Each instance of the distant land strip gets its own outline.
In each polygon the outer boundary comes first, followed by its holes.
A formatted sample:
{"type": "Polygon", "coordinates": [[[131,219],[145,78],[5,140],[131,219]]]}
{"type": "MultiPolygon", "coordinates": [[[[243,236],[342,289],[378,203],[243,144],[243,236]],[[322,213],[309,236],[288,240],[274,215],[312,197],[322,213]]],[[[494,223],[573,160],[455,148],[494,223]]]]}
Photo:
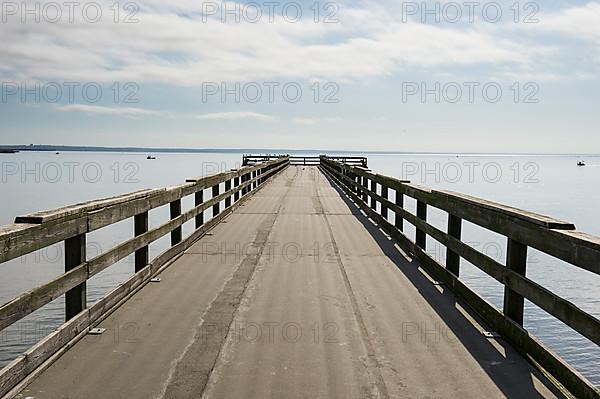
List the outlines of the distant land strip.
{"type": "Polygon", "coordinates": [[[485,156],[509,156],[513,155],[518,156],[526,155],[537,156],[597,156],[600,154],[544,153],[493,153],[471,152],[450,152],[406,151],[346,150],[334,149],[320,149],[248,148],[172,148],[150,147],[117,147],[95,146],[56,145],[40,144],[4,145],[0,144],[0,154],[33,151],[44,152],[112,152],[125,153],[129,152],[138,153],[213,153],[256,154],[282,154],[296,155],[300,154],[304,155],[313,154],[371,154],[394,155],[418,155],[485,156]]]}

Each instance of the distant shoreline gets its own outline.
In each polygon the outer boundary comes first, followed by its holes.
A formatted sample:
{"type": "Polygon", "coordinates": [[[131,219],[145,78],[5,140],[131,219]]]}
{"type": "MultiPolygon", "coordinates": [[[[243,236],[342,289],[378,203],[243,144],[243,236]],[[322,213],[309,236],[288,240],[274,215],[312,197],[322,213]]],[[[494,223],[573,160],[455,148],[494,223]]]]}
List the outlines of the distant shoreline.
{"type": "Polygon", "coordinates": [[[139,153],[233,153],[256,154],[368,154],[395,155],[430,155],[475,156],[524,156],[528,155],[535,156],[600,156],[600,154],[551,153],[495,153],[473,152],[432,152],[408,151],[404,152],[398,151],[375,151],[339,150],[309,149],[278,149],[256,148],[177,148],[143,147],[115,147],[93,146],[49,145],[42,144],[26,145],[0,145],[0,153],[35,152],[101,152],[124,153],[130,152],[139,153]]]}

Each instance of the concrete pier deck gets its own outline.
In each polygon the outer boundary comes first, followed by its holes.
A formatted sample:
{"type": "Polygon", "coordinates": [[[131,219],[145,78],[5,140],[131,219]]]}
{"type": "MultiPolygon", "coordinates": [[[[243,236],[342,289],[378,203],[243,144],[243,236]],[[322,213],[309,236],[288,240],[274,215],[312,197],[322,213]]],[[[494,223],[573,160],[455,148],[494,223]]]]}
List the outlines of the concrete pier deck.
{"type": "Polygon", "coordinates": [[[290,166],[175,260],[161,276],[161,283],[149,283],[99,325],[107,329],[102,335],[83,338],[30,383],[18,398],[103,398],[543,398],[562,397],[553,386],[501,338],[488,338],[481,333],[487,329],[442,286],[434,284],[417,262],[406,257],[317,167],[290,166]]]}

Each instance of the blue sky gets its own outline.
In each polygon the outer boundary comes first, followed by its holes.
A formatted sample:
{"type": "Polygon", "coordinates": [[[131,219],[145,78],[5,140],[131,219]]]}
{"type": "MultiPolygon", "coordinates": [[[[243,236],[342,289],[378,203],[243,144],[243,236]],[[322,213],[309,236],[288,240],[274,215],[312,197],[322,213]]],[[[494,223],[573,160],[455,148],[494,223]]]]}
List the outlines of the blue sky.
{"type": "Polygon", "coordinates": [[[249,3],[203,2],[188,0],[121,2],[117,16],[112,1],[98,1],[84,13],[84,2],[73,11],[73,21],[69,21],[68,9],[61,7],[62,17],[42,3],[36,14],[2,6],[0,57],[2,144],[32,143],[117,146],[309,148],[335,149],[461,152],[545,152],[600,153],[600,1],[519,2],[511,1],[481,2],[469,9],[463,2],[404,2],[397,1],[277,2],[269,16],[268,2],[253,2],[264,8],[261,17],[249,3]],[[224,6],[240,15],[237,23],[235,13],[224,14],[224,6]],[[94,22],[94,12],[99,8],[103,15],[94,22]],[[232,92],[221,99],[223,85],[232,92]],[[320,16],[315,20],[315,2],[320,16]],[[74,97],[68,98],[69,83],[74,97]],[[257,87],[263,96],[257,101],[257,87]],[[99,86],[103,94],[94,95],[99,86]]]}

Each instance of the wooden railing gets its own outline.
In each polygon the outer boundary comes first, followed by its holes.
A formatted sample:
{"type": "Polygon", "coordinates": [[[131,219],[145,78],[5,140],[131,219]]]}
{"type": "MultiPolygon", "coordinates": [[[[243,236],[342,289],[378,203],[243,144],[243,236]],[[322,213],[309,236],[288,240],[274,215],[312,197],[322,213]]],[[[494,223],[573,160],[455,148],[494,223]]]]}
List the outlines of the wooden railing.
{"type": "Polygon", "coordinates": [[[489,325],[529,359],[579,398],[600,398],[600,390],[523,328],[524,299],[527,299],[594,343],[600,346],[600,320],[526,277],[527,251],[530,247],[593,273],[600,274],[600,238],[576,231],[573,224],[454,192],[430,189],[389,177],[373,173],[364,168],[349,166],[326,157],[321,157],[321,169],[341,185],[342,189],[408,253],[415,257],[439,280],[486,320],[489,325]],[[507,259],[506,266],[461,241],[462,223],[463,219],[507,237],[507,259]],[[497,309],[472,290],[459,278],[461,257],[504,285],[504,305],[502,310],[497,309]],[[426,252],[426,239],[428,235],[446,247],[447,254],[444,266],[426,252]],[[427,222],[428,206],[445,211],[448,216],[447,231],[443,231],[427,222]],[[416,214],[407,211],[404,206],[405,195],[417,200],[416,214]],[[415,239],[410,239],[403,231],[404,220],[415,226],[415,239]],[[395,191],[395,201],[390,201],[390,190],[395,191]],[[395,212],[394,223],[390,222],[390,211],[395,212]]]}
{"type": "Polygon", "coordinates": [[[187,180],[185,184],[167,188],[151,189],[106,199],[88,202],[55,210],[40,212],[16,218],[15,223],[0,227],[0,263],[16,258],[60,242],[64,242],[65,254],[65,273],[49,282],[13,299],[0,307],[0,331],[61,296],[65,295],[65,323],[57,330],[43,339],[0,371],[0,397],[6,394],[33,371],[61,351],[70,342],[82,337],[90,327],[103,319],[108,313],[168,266],[169,261],[182,252],[220,221],[267,180],[288,166],[289,160],[286,156],[236,170],[187,180]],[[131,254],[135,254],[135,272],[132,277],[91,306],[87,306],[86,281],[131,254]],[[129,218],[133,218],[133,238],[98,256],[88,260],[86,256],[86,234],[129,218]],[[148,230],[148,211],[166,205],[170,208],[170,221],[152,230],[148,230]],[[149,244],[168,234],[171,238],[171,247],[153,259],[149,260],[149,244]],[[182,236],[182,225],[195,218],[195,230],[185,240],[182,236]],[[186,212],[181,211],[182,198],[194,195],[195,206],[186,212]],[[212,207],[212,218],[205,222],[204,211],[212,207]],[[211,189],[212,198],[204,199],[204,189],[211,189]],[[224,183],[224,193],[219,187],[224,183]]]}
{"type": "MultiPolygon", "coordinates": [[[[290,165],[303,166],[319,166],[321,156],[294,156],[286,155],[290,160],[290,165]]],[[[348,165],[364,167],[364,168],[368,167],[367,161],[367,157],[351,156],[329,156],[328,158],[348,165]]],[[[281,155],[243,155],[243,166],[252,165],[257,163],[264,162],[281,157],[281,155]]]]}

